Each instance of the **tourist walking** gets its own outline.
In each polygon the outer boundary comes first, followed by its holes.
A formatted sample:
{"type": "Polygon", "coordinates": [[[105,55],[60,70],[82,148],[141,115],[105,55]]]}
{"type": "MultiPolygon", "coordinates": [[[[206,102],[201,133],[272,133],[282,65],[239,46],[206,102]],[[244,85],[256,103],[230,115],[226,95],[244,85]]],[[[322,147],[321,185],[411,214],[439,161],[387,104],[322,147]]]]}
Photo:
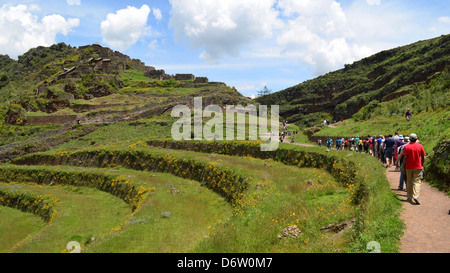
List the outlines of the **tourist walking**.
{"type": "Polygon", "coordinates": [[[363,142],[363,145],[364,151],[367,155],[369,152],[369,147],[370,145],[369,138],[365,138],[363,142]]]}
{"type": "Polygon", "coordinates": [[[404,146],[403,151],[402,157],[404,157],[406,161],[405,167],[406,171],[407,181],[407,201],[414,201],[416,205],[420,205],[419,196],[420,198],[421,178],[421,172],[422,174],[425,158],[425,154],[424,147],[418,143],[418,138],[416,134],[411,134],[409,138],[410,142],[409,144],[404,146]]]}
{"type": "Polygon", "coordinates": [[[376,143],[377,145],[376,139],[377,139],[375,135],[374,137],[373,135],[372,142],[373,156],[376,157],[376,143]]]}
{"type": "Polygon", "coordinates": [[[399,146],[398,151],[398,156],[396,161],[395,162],[396,165],[399,166],[400,172],[400,178],[399,183],[398,190],[403,190],[403,185],[406,184],[407,184],[406,174],[405,163],[406,161],[403,156],[403,151],[405,146],[409,144],[409,137],[406,137],[404,140],[403,144],[399,146]]]}
{"type": "Polygon", "coordinates": [[[336,149],[339,150],[341,149],[342,139],[338,137],[336,140],[336,149]]]}
{"type": "Polygon", "coordinates": [[[354,143],[353,143],[355,146],[355,150],[358,151],[359,137],[358,135],[354,140],[354,143]]]}
{"type": "Polygon", "coordinates": [[[390,167],[392,165],[394,153],[395,146],[396,144],[393,138],[392,139],[392,135],[388,135],[384,143],[385,156],[386,160],[385,164],[386,168],[390,167]]]}

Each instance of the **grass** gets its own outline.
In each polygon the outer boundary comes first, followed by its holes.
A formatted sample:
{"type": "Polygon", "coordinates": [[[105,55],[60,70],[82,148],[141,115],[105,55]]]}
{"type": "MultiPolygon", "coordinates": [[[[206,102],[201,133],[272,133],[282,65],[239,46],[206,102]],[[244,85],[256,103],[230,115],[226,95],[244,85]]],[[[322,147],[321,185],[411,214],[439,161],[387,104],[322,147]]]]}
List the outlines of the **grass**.
{"type": "Polygon", "coordinates": [[[36,125],[20,126],[4,125],[0,125],[0,146],[1,146],[17,142],[22,141],[35,137],[44,132],[59,129],[60,126],[51,124],[47,124],[43,125],[36,125]]]}
{"type": "MultiPolygon", "coordinates": [[[[343,186],[328,172],[322,169],[300,168],[283,164],[272,159],[259,159],[246,156],[242,157],[148,147],[144,140],[154,137],[162,139],[170,137],[172,119],[165,117],[155,117],[128,123],[116,123],[101,127],[89,134],[51,149],[46,154],[56,154],[83,149],[132,150],[161,155],[173,155],[179,158],[193,158],[231,169],[237,173],[251,178],[250,188],[238,205],[233,206],[218,194],[204,187],[201,183],[164,173],[146,172],[128,169],[118,166],[105,169],[72,167],[68,166],[42,167],[67,171],[78,171],[97,172],[128,177],[132,183],[156,188],[141,204],[140,208],[133,214],[123,201],[104,192],[89,188],[67,187],[58,188],[25,186],[35,192],[49,194],[61,200],[58,214],[51,225],[33,225],[37,229],[23,232],[22,239],[25,235],[33,237],[14,252],[61,252],[70,240],[80,241],[83,252],[111,253],[122,252],[161,253],[177,252],[222,253],[271,252],[305,253],[364,252],[368,242],[376,241],[381,243],[383,252],[397,252],[402,225],[398,217],[401,206],[390,190],[382,166],[374,159],[365,155],[355,154],[347,158],[347,154],[332,151],[328,153],[317,147],[308,148],[280,143],[281,148],[324,154],[352,161],[361,169],[360,174],[364,179],[364,186],[370,190],[362,205],[353,204],[356,189],[343,186]],[[352,219],[356,220],[357,225],[343,233],[337,234],[320,231],[326,225],[343,223],[352,219]],[[279,237],[283,229],[295,225],[303,232],[299,237],[279,237]],[[181,194],[171,194],[172,187],[180,190],[181,194]],[[43,243],[43,238],[52,238],[51,242],[43,243]],[[91,206],[94,211],[90,214],[91,206]]],[[[296,143],[309,144],[308,139],[301,133],[296,136],[296,143]]],[[[12,248],[6,248],[0,251],[8,251],[12,248]]],[[[20,239],[12,239],[15,243],[20,239]]]]}
{"type": "Polygon", "coordinates": [[[196,181],[186,180],[169,175],[158,173],[155,178],[149,173],[121,169],[120,172],[130,174],[133,180],[139,180],[156,187],[156,191],[148,199],[144,201],[141,207],[127,223],[123,225],[118,233],[103,240],[89,248],[87,252],[122,252],[159,253],[182,252],[192,252],[196,245],[207,236],[209,227],[226,218],[231,216],[231,209],[229,205],[224,199],[203,187],[196,181]],[[171,194],[171,188],[175,188],[182,193],[175,195],[171,194]]]}
{"type": "MultiPolygon", "coordinates": [[[[166,151],[156,148],[138,148],[161,153],[175,153],[183,157],[195,157],[214,162],[253,176],[255,181],[242,203],[243,207],[232,207],[218,195],[203,188],[198,182],[188,181],[165,174],[155,174],[117,168],[100,171],[126,176],[137,183],[146,183],[156,187],[156,191],[144,202],[132,218],[111,234],[84,247],[86,252],[245,252],[292,252],[343,251],[345,236],[337,242],[342,242],[338,247],[327,240],[333,236],[321,233],[320,228],[332,222],[341,221],[352,216],[352,207],[347,203],[350,193],[340,185],[336,183],[331,175],[323,170],[303,169],[285,165],[274,161],[205,154],[185,151],[166,151]],[[301,240],[279,239],[282,229],[295,224],[305,233],[301,240]],[[182,195],[171,195],[168,187],[174,187],[182,191],[182,195]],[[166,211],[171,212],[171,216],[167,219],[160,216],[166,211]],[[307,180],[315,180],[315,185],[308,186],[307,180]],[[278,176],[281,170],[286,173],[286,177],[278,176]],[[194,227],[186,231],[186,226],[194,227]]],[[[75,167],[64,167],[65,171],[75,167]]],[[[53,226],[58,223],[56,217],[53,226]]],[[[77,218],[84,218],[83,214],[77,218]]]]}
{"type": "MultiPolygon", "coordinates": [[[[65,246],[71,239],[80,242],[83,252],[164,252],[187,251],[193,247],[197,241],[203,239],[208,226],[213,225],[217,220],[231,214],[231,206],[219,196],[201,186],[198,182],[182,179],[168,174],[143,172],[120,168],[108,169],[99,169],[68,167],[64,167],[65,171],[81,171],[98,172],[128,177],[136,184],[157,188],[155,192],[143,202],[138,212],[132,214],[129,208],[119,199],[94,189],[68,186],[57,187],[35,186],[20,184],[21,189],[38,193],[44,192],[60,199],[59,211],[52,224],[46,227],[39,232],[36,238],[51,236],[54,240],[43,245],[41,241],[36,239],[15,251],[20,252],[57,252],[62,251],[56,246],[65,246]],[[171,188],[176,188],[182,192],[178,195],[172,195],[171,188]],[[170,212],[170,217],[164,219],[161,215],[165,212],[170,212]],[[186,231],[186,226],[194,226],[190,231],[186,231]],[[72,235],[63,237],[60,233],[72,235]],[[165,240],[171,236],[171,241],[165,240]]],[[[10,188],[17,185],[4,184],[4,187],[10,188]]],[[[62,167],[43,167],[55,169],[62,167]]]]}
{"type": "MultiPolygon", "coordinates": [[[[17,248],[11,250],[15,252],[27,253],[46,252],[58,253],[65,248],[68,242],[74,239],[78,239],[84,243],[93,237],[99,237],[107,233],[113,228],[121,224],[131,213],[130,208],[119,199],[97,190],[89,188],[75,189],[71,187],[49,187],[21,184],[20,190],[42,195],[47,194],[52,196],[60,200],[56,210],[60,211],[54,219],[53,223],[44,227],[35,235],[17,248]],[[50,236],[51,240],[47,240],[50,236]]],[[[16,185],[6,184],[1,184],[2,188],[12,188],[16,185]]]]}
{"type": "Polygon", "coordinates": [[[77,150],[90,147],[96,147],[113,145],[116,146],[126,147],[140,140],[142,140],[157,136],[163,138],[171,137],[171,127],[163,119],[162,123],[157,119],[148,119],[148,120],[135,123],[136,122],[128,123],[115,123],[103,126],[90,134],[56,147],[51,150],[53,152],[71,150],[77,150]]]}
{"type": "Polygon", "coordinates": [[[46,224],[42,219],[37,216],[7,207],[0,207],[0,252],[5,253],[19,245],[23,242],[37,234],[46,224]]]}

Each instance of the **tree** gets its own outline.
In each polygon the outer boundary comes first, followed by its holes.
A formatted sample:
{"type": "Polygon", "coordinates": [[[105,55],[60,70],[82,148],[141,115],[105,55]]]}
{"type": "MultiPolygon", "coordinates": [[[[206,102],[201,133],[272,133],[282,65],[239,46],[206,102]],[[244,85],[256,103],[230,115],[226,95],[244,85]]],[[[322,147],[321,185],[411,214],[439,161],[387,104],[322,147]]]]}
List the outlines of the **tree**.
{"type": "Polygon", "coordinates": [[[262,90],[258,91],[258,97],[260,97],[268,95],[272,93],[272,90],[268,89],[267,86],[264,86],[264,88],[262,90]]]}

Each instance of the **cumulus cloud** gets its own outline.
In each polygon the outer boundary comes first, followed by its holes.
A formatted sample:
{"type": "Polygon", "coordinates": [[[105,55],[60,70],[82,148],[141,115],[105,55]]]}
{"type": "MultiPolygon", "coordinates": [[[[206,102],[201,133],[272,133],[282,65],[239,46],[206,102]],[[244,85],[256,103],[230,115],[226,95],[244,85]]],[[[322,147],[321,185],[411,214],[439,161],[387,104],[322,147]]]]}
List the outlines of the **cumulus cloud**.
{"type": "Polygon", "coordinates": [[[279,7],[283,14],[289,18],[283,29],[277,39],[278,43],[282,48],[281,54],[290,57],[296,57],[301,63],[311,65],[314,69],[314,75],[317,76],[338,68],[342,66],[346,63],[350,63],[374,53],[372,49],[365,45],[354,42],[357,35],[353,30],[351,26],[351,21],[338,2],[334,0],[307,0],[303,1],[287,0],[279,0],[279,7]]]}
{"type": "Polygon", "coordinates": [[[151,10],[147,5],[143,5],[140,9],[130,6],[125,9],[118,10],[117,12],[108,14],[106,19],[101,24],[101,30],[103,37],[103,42],[117,50],[124,51],[136,43],[141,36],[145,34],[148,29],[147,22],[151,10]]]}
{"type": "Polygon", "coordinates": [[[39,7],[35,5],[30,6],[24,5],[13,6],[7,5],[3,5],[0,9],[0,54],[8,54],[11,58],[16,58],[31,48],[39,46],[49,46],[55,43],[56,37],[59,34],[67,35],[71,30],[79,25],[79,19],[73,18],[66,19],[60,15],[55,14],[46,16],[39,20],[39,17],[32,13],[38,11],[39,7]]]}
{"type": "Polygon", "coordinates": [[[271,37],[275,27],[279,26],[278,11],[273,8],[276,0],[245,0],[247,1],[235,0],[220,1],[212,0],[195,0],[191,1],[177,0],[170,0],[172,7],[172,16],[170,20],[170,26],[174,29],[177,40],[186,39],[194,49],[202,49],[203,51],[200,57],[209,63],[216,63],[223,57],[227,55],[232,56],[238,56],[241,49],[245,46],[259,40],[271,37]]]}
{"type": "MultiPolygon", "coordinates": [[[[187,41],[193,49],[202,50],[201,57],[209,64],[218,64],[225,56],[251,58],[278,58],[283,57],[290,60],[297,60],[300,64],[312,67],[316,76],[338,69],[377,52],[417,40],[421,36],[416,33],[420,26],[415,12],[406,10],[398,3],[387,3],[382,5],[380,0],[353,1],[344,7],[336,0],[238,0],[194,0],[190,1],[170,0],[172,7],[170,23],[177,39],[187,41]]],[[[448,17],[440,17],[439,22],[445,28],[448,17]]]]}
{"type": "MultiPolygon", "coordinates": [[[[263,0],[252,0],[244,1],[232,0],[222,1],[208,0],[204,1],[198,0],[191,1],[171,0],[172,8],[172,17],[169,24],[174,28],[177,39],[185,38],[194,49],[203,49],[200,57],[209,63],[217,63],[227,55],[235,57],[249,46],[260,42],[257,46],[260,55],[296,58],[303,64],[312,65],[316,75],[324,73],[366,56],[373,52],[365,44],[357,44],[353,40],[357,35],[352,31],[347,15],[336,0],[263,0]],[[268,48],[260,45],[267,41],[268,48]],[[274,39],[278,49],[274,47],[274,39]]],[[[248,54],[255,56],[255,52],[248,54]]]]}

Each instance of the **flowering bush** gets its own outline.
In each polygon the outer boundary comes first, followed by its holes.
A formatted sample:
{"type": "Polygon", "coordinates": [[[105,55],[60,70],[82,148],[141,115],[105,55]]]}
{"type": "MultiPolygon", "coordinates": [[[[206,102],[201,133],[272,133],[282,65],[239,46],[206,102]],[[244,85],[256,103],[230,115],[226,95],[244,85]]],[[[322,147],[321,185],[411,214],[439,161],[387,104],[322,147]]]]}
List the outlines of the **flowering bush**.
{"type": "Polygon", "coordinates": [[[357,166],[352,162],[333,156],[316,153],[312,152],[287,149],[280,148],[275,151],[261,151],[260,146],[261,143],[256,141],[251,142],[235,141],[209,141],[185,141],[163,140],[148,140],[147,145],[152,146],[170,149],[176,149],[194,151],[208,153],[214,153],[233,156],[250,156],[262,159],[272,159],[283,163],[289,165],[304,167],[323,168],[330,172],[337,180],[345,185],[355,184],[359,182],[357,174],[357,166]]]}
{"type": "Polygon", "coordinates": [[[30,193],[23,193],[13,192],[7,191],[0,189],[0,205],[9,207],[23,211],[32,213],[44,219],[47,223],[51,223],[53,219],[57,212],[54,208],[55,203],[59,200],[52,199],[51,197],[39,195],[37,196],[30,193]]]}
{"type": "Polygon", "coordinates": [[[354,193],[354,197],[352,201],[359,204],[368,192],[362,179],[358,174],[358,166],[351,161],[334,156],[312,152],[280,148],[274,151],[261,151],[261,141],[186,141],[164,140],[151,139],[146,142],[150,146],[172,149],[184,150],[208,153],[215,153],[225,155],[246,157],[250,156],[255,158],[266,159],[271,159],[290,165],[301,167],[323,168],[333,175],[338,182],[347,187],[351,186],[354,193]]]}
{"type": "Polygon", "coordinates": [[[111,194],[120,198],[130,205],[134,212],[139,206],[144,197],[144,194],[150,190],[142,187],[138,187],[131,185],[129,180],[123,177],[116,177],[108,175],[90,172],[67,171],[38,168],[25,168],[9,166],[5,167],[1,166],[0,169],[0,181],[7,182],[18,182],[25,183],[29,182],[48,185],[52,183],[56,185],[64,185],[81,186],[94,187],[111,194]]]}
{"type": "MultiPolygon", "coordinates": [[[[30,155],[14,160],[14,164],[36,165],[34,164],[85,166],[90,166],[102,168],[107,168],[115,166],[121,166],[137,170],[146,171],[152,171],[170,173],[182,178],[198,181],[227,199],[227,201],[234,203],[242,198],[248,188],[250,177],[244,175],[240,175],[231,170],[212,163],[196,159],[188,158],[180,158],[172,154],[161,155],[157,154],[153,154],[147,151],[131,150],[114,150],[100,149],[98,150],[90,150],[71,152],[65,152],[54,154],[36,154],[30,155]]],[[[84,183],[94,183],[102,189],[106,187],[104,190],[113,190],[123,187],[124,182],[114,187],[111,185],[105,186],[104,183],[95,182],[95,177],[83,179],[84,183]]]]}

